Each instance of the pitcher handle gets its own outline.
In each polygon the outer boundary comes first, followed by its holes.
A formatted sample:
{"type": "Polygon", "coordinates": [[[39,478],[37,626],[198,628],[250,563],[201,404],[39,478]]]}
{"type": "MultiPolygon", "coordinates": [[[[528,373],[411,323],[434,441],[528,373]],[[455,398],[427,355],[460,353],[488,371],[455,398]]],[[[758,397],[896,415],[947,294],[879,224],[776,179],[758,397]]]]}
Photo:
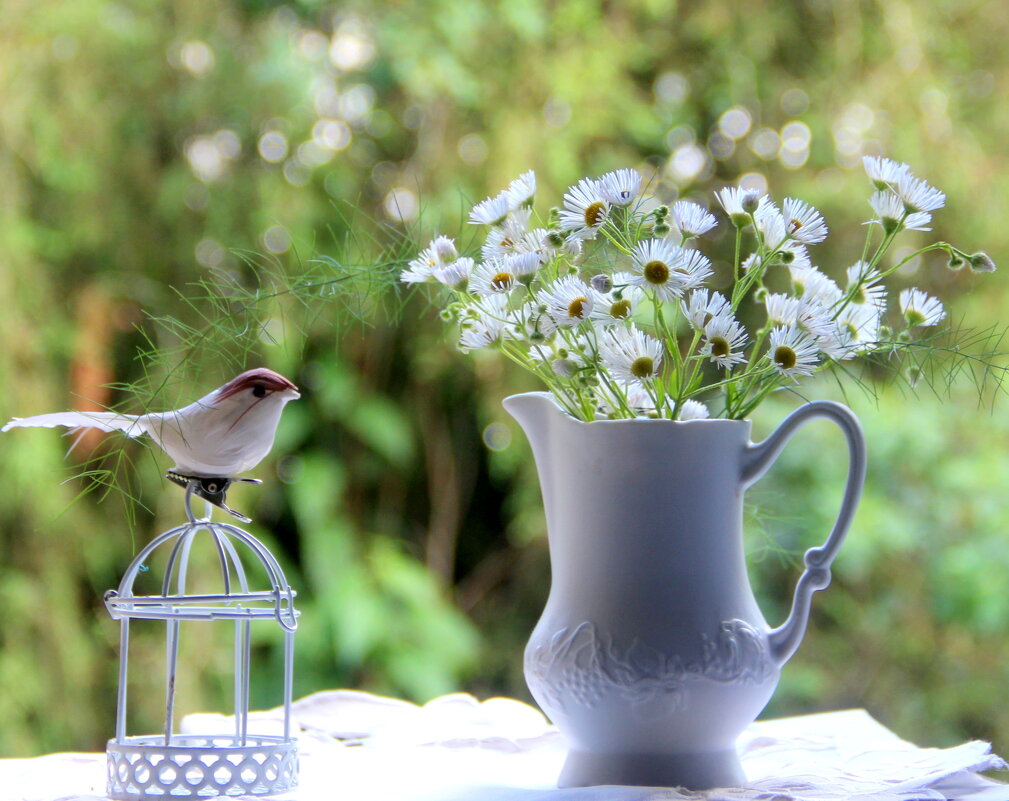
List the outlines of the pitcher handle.
{"type": "Polygon", "coordinates": [[[846,406],[830,401],[814,401],[800,407],[790,414],[769,437],[760,443],[749,445],[744,452],[742,468],[742,481],[744,489],[757,481],[770,467],[793,434],[805,423],[816,418],[826,418],[837,424],[846,437],[849,453],[849,464],[846,485],[839,512],[827,541],[822,546],[809,549],[804,556],[805,569],[796,586],[792,607],[787,620],[780,626],[769,632],[769,645],[771,657],[780,668],[796,651],[805,633],[813,594],[827,587],[831,580],[830,568],[847,533],[861,494],[866,470],[866,451],[863,433],[857,418],[846,406]]]}

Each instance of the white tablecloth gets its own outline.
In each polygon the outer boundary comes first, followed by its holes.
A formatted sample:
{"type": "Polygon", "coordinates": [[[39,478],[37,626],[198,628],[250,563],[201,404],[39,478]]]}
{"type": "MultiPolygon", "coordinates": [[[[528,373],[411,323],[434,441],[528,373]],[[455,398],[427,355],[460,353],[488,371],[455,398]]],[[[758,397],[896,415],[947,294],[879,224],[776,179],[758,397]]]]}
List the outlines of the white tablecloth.
{"type": "MultiPolygon", "coordinates": [[[[491,699],[482,703],[464,693],[442,697],[422,706],[354,691],[339,690],[314,694],[294,704],[301,756],[301,781],[297,791],[273,798],[294,801],[672,801],[686,798],[733,801],[824,801],[839,799],[871,801],[965,798],[975,801],[1009,801],[1009,787],[978,776],[979,771],[1007,768],[985,742],[972,741],[950,749],[920,748],[899,738],[860,709],[754,723],[737,743],[749,782],[746,787],[689,794],[673,789],[614,787],[559,790],[554,787],[565,753],[562,739],[537,710],[512,699],[491,699]]],[[[105,797],[105,755],[64,753],[35,758],[0,760],[0,799],[14,801],[94,801],[105,797]]],[[[234,728],[222,715],[190,715],[182,721],[183,732],[227,732],[234,728]]],[[[253,713],[250,731],[279,733],[280,715],[274,711],[253,713]]]]}

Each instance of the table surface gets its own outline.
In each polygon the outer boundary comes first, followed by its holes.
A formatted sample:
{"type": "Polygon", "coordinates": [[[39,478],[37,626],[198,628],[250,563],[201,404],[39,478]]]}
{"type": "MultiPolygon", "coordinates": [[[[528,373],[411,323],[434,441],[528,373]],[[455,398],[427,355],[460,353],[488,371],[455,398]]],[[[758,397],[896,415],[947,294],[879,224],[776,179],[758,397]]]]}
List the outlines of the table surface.
{"type": "MultiPolygon", "coordinates": [[[[314,694],[295,703],[293,709],[301,757],[300,787],[289,793],[271,797],[280,801],[571,801],[669,801],[704,798],[713,801],[823,801],[852,798],[861,801],[910,801],[957,798],[973,801],[1009,801],[1009,787],[977,775],[982,771],[1006,768],[987,743],[973,741],[951,748],[922,748],[901,739],[862,710],[850,710],[754,723],[741,737],[737,745],[749,781],[747,786],[690,794],[676,789],[616,787],[557,790],[556,780],[566,752],[562,738],[536,709],[515,700],[499,698],[480,702],[466,694],[447,695],[423,706],[355,691],[337,690],[314,694]]],[[[33,758],[0,760],[0,801],[94,801],[105,798],[105,754],[95,753],[62,753],[33,758]]],[[[220,733],[234,730],[230,719],[221,715],[201,714],[184,717],[179,729],[186,733],[220,733]]],[[[279,709],[251,714],[250,731],[267,734],[283,731],[279,709]]]]}

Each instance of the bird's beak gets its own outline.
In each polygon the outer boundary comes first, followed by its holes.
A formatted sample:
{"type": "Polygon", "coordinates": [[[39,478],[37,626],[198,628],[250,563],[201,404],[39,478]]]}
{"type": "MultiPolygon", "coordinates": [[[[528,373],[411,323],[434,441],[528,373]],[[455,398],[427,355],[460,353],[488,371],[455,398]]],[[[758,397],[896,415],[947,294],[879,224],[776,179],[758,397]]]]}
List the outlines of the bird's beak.
{"type": "Polygon", "coordinates": [[[291,388],[286,391],[288,395],[290,400],[296,400],[301,397],[300,393],[297,389],[291,388]]]}

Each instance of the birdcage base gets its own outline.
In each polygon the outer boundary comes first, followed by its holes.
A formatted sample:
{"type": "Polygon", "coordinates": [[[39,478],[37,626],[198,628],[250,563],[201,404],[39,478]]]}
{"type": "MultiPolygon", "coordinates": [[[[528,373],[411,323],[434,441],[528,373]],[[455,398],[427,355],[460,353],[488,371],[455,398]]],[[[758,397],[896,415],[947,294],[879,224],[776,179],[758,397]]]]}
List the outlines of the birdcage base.
{"type": "Polygon", "coordinates": [[[263,796],[287,791],[296,787],[298,776],[298,754],[296,741],[264,735],[247,735],[243,741],[235,735],[208,736],[175,734],[166,747],[164,735],[131,736],[120,741],[112,740],[107,744],[108,796],[119,801],[148,801],[152,799],[202,799],[220,796],[263,796]]]}

